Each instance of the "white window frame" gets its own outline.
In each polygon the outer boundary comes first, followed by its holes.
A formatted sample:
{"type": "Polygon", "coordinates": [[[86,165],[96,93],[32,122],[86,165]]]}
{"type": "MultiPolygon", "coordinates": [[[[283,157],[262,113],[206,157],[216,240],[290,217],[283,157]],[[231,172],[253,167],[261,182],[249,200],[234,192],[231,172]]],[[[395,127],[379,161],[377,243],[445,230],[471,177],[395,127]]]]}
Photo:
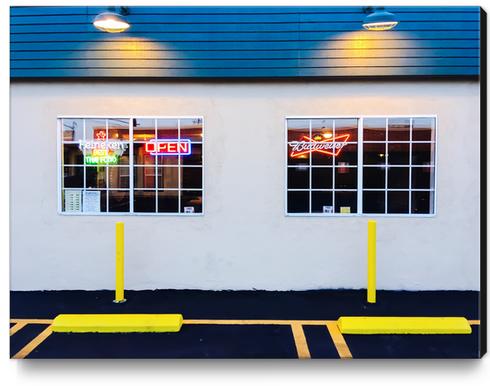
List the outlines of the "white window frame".
{"type": "MultiPolygon", "coordinates": [[[[437,216],[437,190],[438,180],[437,176],[438,170],[438,114],[402,114],[396,115],[378,114],[376,115],[347,115],[343,116],[339,115],[302,115],[286,116],[284,119],[284,192],[284,215],[287,217],[392,217],[409,217],[428,218],[437,216]],[[362,213],[363,207],[363,172],[364,168],[363,151],[363,121],[370,118],[384,118],[388,119],[397,118],[410,118],[412,123],[412,118],[435,118],[434,155],[434,209],[433,213],[362,213]],[[288,213],[288,154],[289,150],[288,141],[288,119],[306,120],[327,119],[357,119],[358,123],[357,184],[357,213],[288,213]]],[[[411,154],[410,156],[409,171],[409,177],[411,181],[412,167],[411,154]]],[[[409,189],[399,189],[400,190],[409,191],[409,200],[411,200],[411,193],[413,190],[409,184],[409,189]]],[[[397,189],[388,189],[386,184],[383,191],[396,191],[397,189]]],[[[401,141],[412,144],[412,137],[409,141],[401,141]]],[[[303,190],[311,192],[311,187],[303,190]]],[[[388,143],[388,137],[386,140],[381,142],[388,143]]],[[[410,131],[412,134],[412,126],[410,131]]]]}
{"type": "MultiPolygon", "coordinates": [[[[162,216],[197,217],[204,216],[206,203],[205,190],[205,122],[204,117],[199,115],[185,116],[156,116],[112,114],[113,115],[69,115],[66,114],[57,116],[57,214],[65,216],[162,216]],[[201,167],[202,171],[202,189],[185,189],[179,188],[179,190],[196,190],[202,192],[202,210],[200,213],[166,212],[134,212],[133,193],[135,191],[133,178],[135,165],[133,158],[133,119],[175,119],[179,120],[188,119],[201,119],[202,123],[202,139],[201,143],[202,149],[202,163],[201,167]],[[67,212],[62,210],[63,205],[62,201],[63,177],[64,173],[62,160],[63,142],[63,128],[61,123],[63,119],[129,119],[129,125],[130,163],[126,166],[130,169],[129,186],[128,190],[130,193],[130,212],[67,212]]],[[[181,199],[179,194],[178,204],[180,210],[180,205],[181,199]]],[[[181,166],[180,161],[177,166],[180,170],[181,166]]],[[[180,185],[180,172],[179,174],[179,187],[180,185]]],[[[139,191],[145,189],[135,189],[139,191]]],[[[141,168],[145,165],[139,165],[141,168]]]]}

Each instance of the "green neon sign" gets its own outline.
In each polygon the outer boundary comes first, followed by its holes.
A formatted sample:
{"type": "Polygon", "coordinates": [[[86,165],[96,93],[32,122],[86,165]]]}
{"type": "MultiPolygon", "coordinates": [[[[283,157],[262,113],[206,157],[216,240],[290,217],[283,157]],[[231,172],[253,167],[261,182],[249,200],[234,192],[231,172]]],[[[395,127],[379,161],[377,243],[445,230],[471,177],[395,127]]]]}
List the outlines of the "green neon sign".
{"type": "Polygon", "coordinates": [[[86,155],[85,158],[85,164],[90,165],[111,164],[118,164],[119,158],[117,155],[104,155],[100,156],[86,155]]]}

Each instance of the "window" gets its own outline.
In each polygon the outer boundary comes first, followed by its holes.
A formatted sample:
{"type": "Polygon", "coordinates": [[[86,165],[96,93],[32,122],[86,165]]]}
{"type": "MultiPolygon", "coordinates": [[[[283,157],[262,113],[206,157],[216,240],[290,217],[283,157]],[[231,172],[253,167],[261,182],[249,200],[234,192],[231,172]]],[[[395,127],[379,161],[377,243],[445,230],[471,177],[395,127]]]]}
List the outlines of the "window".
{"type": "Polygon", "coordinates": [[[375,214],[398,215],[429,215],[435,213],[435,142],[436,121],[435,117],[417,117],[412,117],[294,118],[286,119],[287,184],[286,207],[287,214],[295,215],[322,215],[375,214]]]}
{"type": "Polygon", "coordinates": [[[59,119],[61,168],[60,173],[60,207],[62,213],[91,214],[176,214],[189,215],[202,213],[203,199],[203,119],[199,117],[171,118],[167,117],[156,118],[138,117],[116,118],[63,118],[59,119]]]}

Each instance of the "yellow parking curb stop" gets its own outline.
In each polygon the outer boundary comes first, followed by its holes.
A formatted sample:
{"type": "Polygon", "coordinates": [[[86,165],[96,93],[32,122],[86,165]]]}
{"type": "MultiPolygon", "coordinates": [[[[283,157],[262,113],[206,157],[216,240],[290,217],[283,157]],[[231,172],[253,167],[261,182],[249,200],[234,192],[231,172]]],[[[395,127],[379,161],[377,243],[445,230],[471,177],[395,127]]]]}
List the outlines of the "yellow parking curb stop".
{"type": "Polygon", "coordinates": [[[56,317],[53,322],[52,327],[52,332],[91,333],[124,333],[139,332],[143,333],[160,332],[178,332],[181,328],[184,317],[180,314],[61,314],[56,317]]]}
{"type": "Polygon", "coordinates": [[[467,319],[463,317],[340,317],[337,322],[339,329],[342,334],[471,334],[471,327],[467,319]]]}

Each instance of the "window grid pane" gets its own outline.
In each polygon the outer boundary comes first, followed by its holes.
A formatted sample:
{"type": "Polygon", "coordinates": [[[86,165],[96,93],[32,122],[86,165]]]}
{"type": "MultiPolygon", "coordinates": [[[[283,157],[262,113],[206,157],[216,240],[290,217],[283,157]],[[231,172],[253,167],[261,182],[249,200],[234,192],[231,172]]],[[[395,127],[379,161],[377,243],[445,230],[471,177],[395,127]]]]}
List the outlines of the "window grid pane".
{"type": "Polygon", "coordinates": [[[320,118],[316,119],[287,119],[286,124],[286,142],[287,160],[286,174],[288,213],[310,214],[315,213],[358,213],[357,202],[352,196],[357,196],[358,186],[358,144],[359,118],[320,118]]]}
{"type": "Polygon", "coordinates": [[[435,118],[403,117],[355,118],[358,134],[350,136],[349,141],[341,147],[349,151],[350,139],[355,138],[362,142],[353,141],[354,151],[342,153],[342,156],[325,158],[312,143],[322,141],[322,136],[332,135],[334,147],[339,134],[352,133],[348,127],[348,119],[338,119],[330,117],[309,119],[305,118],[286,119],[286,149],[287,153],[286,178],[286,212],[296,214],[331,214],[330,209],[323,209],[322,202],[330,204],[333,213],[382,214],[388,215],[411,214],[434,214],[435,182],[435,147],[436,129],[435,118]],[[303,147],[299,146],[299,150],[306,149],[305,153],[296,158],[291,156],[303,135],[309,132],[309,139],[303,147]],[[414,122],[417,122],[417,138],[414,138],[414,122]],[[327,183],[326,178],[332,181],[327,183]]]}
{"type": "MultiPolygon", "coordinates": [[[[182,212],[181,211],[182,199],[182,193],[181,186],[182,188],[181,177],[181,173],[182,157],[180,154],[178,157],[178,166],[179,170],[178,177],[178,185],[179,189],[178,198],[178,213],[182,212]]],[[[179,119],[178,124],[178,138],[180,141],[181,135],[181,122],[179,119]]]]}
{"type": "MultiPolygon", "coordinates": [[[[140,118],[136,117],[120,119],[116,117],[98,118],[59,118],[59,127],[61,138],[61,162],[60,169],[61,177],[60,208],[63,213],[127,213],[182,214],[202,213],[203,184],[202,161],[203,133],[202,118],[140,118]],[[180,127],[182,119],[186,122],[187,136],[191,142],[190,152],[195,147],[197,157],[191,153],[189,162],[184,162],[184,155],[150,155],[147,143],[158,138],[162,141],[169,140],[181,141],[180,127]],[[102,157],[94,162],[93,156],[102,157]],[[172,131],[172,125],[176,126],[176,130],[172,131]],[[160,133],[158,123],[162,124],[160,133]],[[167,168],[170,173],[163,174],[167,168]]],[[[179,146],[177,152],[181,151],[179,146]]]]}
{"type": "MultiPolygon", "coordinates": [[[[418,118],[387,118],[385,149],[386,150],[384,198],[385,200],[384,211],[378,206],[378,213],[390,214],[413,213],[412,206],[413,192],[417,192],[422,188],[433,190],[435,186],[435,141],[435,129],[434,118],[427,118],[431,123],[424,126],[430,126],[431,133],[427,134],[427,129],[423,127],[424,132],[419,137],[419,141],[413,141],[413,122],[418,118]],[[417,164],[413,164],[415,159],[427,174],[421,173],[417,168],[417,164]],[[420,141],[421,136],[433,142],[424,142],[420,141]],[[414,158],[413,149],[417,148],[418,155],[414,158]]],[[[373,166],[373,156],[365,149],[377,142],[365,141],[363,147],[364,151],[363,182],[363,201],[367,199],[376,200],[377,191],[382,187],[371,180],[366,180],[368,176],[373,177],[373,166]]],[[[373,213],[373,206],[375,201],[363,203],[364,213],[373,213]]],[[[433,214],[434,205],[433,200],[435,196],[431,195],[429,199],[430,203],[430,211],[426,214],[433,214]]],[[[418,209],[419,213],[426,209],[427,205],[422,209],[418,209]]],[[[428,199],[420,198],[421,202],[428,199]]],[[[370,117],[364,120],[369,121],[370,117]]]]}

